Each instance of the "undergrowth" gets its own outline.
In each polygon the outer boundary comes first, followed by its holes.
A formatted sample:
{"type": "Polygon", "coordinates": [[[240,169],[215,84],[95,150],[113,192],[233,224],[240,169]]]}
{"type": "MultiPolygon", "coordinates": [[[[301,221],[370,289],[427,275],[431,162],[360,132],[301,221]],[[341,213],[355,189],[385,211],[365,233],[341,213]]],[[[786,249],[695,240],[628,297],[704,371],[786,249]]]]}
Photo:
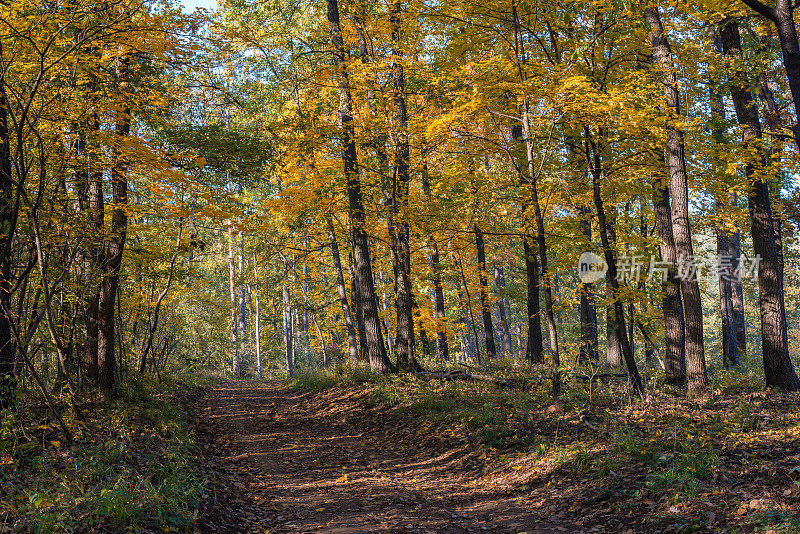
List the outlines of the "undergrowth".
{"type": "MultiPolygon", "coordinates": [[[[644,521],[651,529],[666,522],[681,531],[715,530],[714,516],[729,515],[736,524],[746,529],[785,531],[787,525],[797,528],[798,515],[786,505],[786,497],[800,492],[800,465],[793,474],[786,465],[799,465],[796,437],[799,426],[798,396],[766,392],[758,370],[747,368],[716,371],[713,376],[709,399],[688,399],[673,386],[662,384],[657,371],[643,370],[649,394],[646,400],[632,396],[624,378],[612,377],[604,382],[587,380],[588,371],[565,370],[562,394],[557,402],[551,397],[548,366],[534,367],[518,362],[497,362],[470,373],[514,379],[515,388],[503,388],[486,381],[445,380],[407,373],[384,375],[371,374],[367,366],[342,365],[325,371],[307,372],[293,379],[296,386],[315,391],[335,387],[363,387],[367,406],[380,405],[428,422],[435,433],[483,448],[490,460],[485,467],[520,479],[516,491],[531,491],[531,480],[548,481],[560,476],[567,488],[559,498],[565,502],[582,498],[573,488],[588,483],[591,507],[608,502],[608,509],[620,515],[640,514],[645,502],[652,510],[644,521]],[[754,508],[747,495],[766,487],[768,498],[754,508]],[[716,501],[710,516],[706,509],[711,501],[716,501]],[[791,461],[779,462],[787,454],[791,461]]],[[[426,362],[429,369],[437,364],[426,362]]]]}
{"type": "Polygon", "coordinates": [[[116,399],[101,404],[81,407],[83,418],[68,419],[76,439],[72,446],[65,445],[52,424],[28,426],[8,412],[3,412],[0,430],[0,524],[13,531],[28,531],[44,533],[84,531],[100,528],[114,532],[154,529],[165,531],[185,531],[191,528],[206,490],[205,476],[195,456],[195,442],[176,392],[186,390],[187,383],[168,380],[162,383],[145,380],[125,385],[116,399]]]}

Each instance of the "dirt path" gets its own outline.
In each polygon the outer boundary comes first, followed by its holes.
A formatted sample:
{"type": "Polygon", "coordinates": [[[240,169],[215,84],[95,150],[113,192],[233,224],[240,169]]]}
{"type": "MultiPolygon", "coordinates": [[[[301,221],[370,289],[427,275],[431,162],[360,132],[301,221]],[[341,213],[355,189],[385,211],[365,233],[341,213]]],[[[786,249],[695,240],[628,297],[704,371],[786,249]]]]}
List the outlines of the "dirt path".
{"type": "Polygon", "coordinates": [[[306,393],[294,390],[277,381],[261,382],[227,382],[207,391],[196,410],[195,419],[202,447],[213,471],[216,499],[200,519],[199,532],[324,532],[329,533],[374,532],[438,533],[499,532],[535,533],[578,532],[582,530],[536,520],[529,506],[510,497],[486,491],[486,483],[476,483],[480,478],[478,452],[463,446],[454,438],[442,440],[414,427],[415,419],[406,418],[377,407],[368,409],[359,397],[361,393],[336,390],[319,393],[306,393]]]}

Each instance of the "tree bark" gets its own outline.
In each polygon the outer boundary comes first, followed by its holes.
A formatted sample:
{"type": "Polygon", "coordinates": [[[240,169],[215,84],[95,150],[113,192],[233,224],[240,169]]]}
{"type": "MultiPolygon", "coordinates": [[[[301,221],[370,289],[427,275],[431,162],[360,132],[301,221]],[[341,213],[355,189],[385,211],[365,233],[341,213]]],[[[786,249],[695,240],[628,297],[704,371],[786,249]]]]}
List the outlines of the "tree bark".
{"type": "MultiPolygon", "coordinates": [[[[579,282],[580,300],[579,309],[581,336],[581,343],[579,353],[579,363],[585,364],[591,362],[598,362],[598,336],[597,315],[595,303],[595,294],[594,283],[587,283],[579,282]]],[[[585,206],[578,206],[581,232],[585,238],[588,245],[592,245],[592,234],[589,208],[585,206]]]]}
{"type": "Polygon", "coordinates": [[[440,258],[438,245],[433,241],[430,263],[433,274],[434,305],[437,323],[437,346],[439,353],[439,357],[445,361],[449,360],[450,354],[445,317],[445,310],[443,290],[440,271],[440,258]]]}
{"type": "Polygon", "coordinates": [[[503,268],[495,265],[493,273],[495,284],[500,294],[497,304],[503,341],[504,345],[503,352],[506,357],[512,356],[512,345],[510,331],[508,323],[508,317],[510,313],[510,305],[505,293],[506,285],[503,268]]]}
{"type": "MultiPolygon", "coordinates": [[[[6,97],[4,70],[0,70],[0,227],[5,229],[0,236],[0,411],[13,406],[16,402],[17,381],[11,319],[9,315],[11,313],[12,257],[14,206],[13,196],[14,184],[12,173],[11,144],[11,132],[8,125],[8,101],[6,97]]],[[[2,43],[0,43],[0,58],[3,57],[2,43]]]]}
{"type": "Polygon", "coordinates": [[[255,318],[254,318],[256,354],[256,371],[259,379],[263,379],[260,338],[260,285],[258,279],[257,264],[258,266],[255,253],[253,253],[253,275],[255,282],[255,318]]]}
{"type": "MultiPolygon", "coordinates": [[[[610,302],[606,307],[606,361],[609,366],[613,368],[621,368],[624,364],[624,360],[622,352],[622,345],[620,337],[618,325],[625,325],[624,316],[617,315],[614,302],[615,296],[615,290],[611,283],[610,275],[607,275],[606,286],[607,296],[610,302]]],[[[615,244],[617,241],[616,235],[617,213],[615,205],[606,206],[605,222],[605,226],[608,237],[610,243],[615,244]]]]}
{"type": "Polygon", "coordinates": [[[543,347],[543,340],[541,328],[539,283],[539,266],[535,250],[527,236],[523,236],[523,250],[525,258],[526,268],[527,289],[526,302],[528,318],[528,334],[525,357],[529,361],[534,364],[540,364],[544,362],[543,347]]]}
{"type": "Polygon", "coordinates": [[[337,291],[347,332],[349,357],[352,362],[358,362],[358,357],[357,334],[347,297],[344,276],[341,261],[339,248],[335,233],[334,227],[331,219],[327,218],[327,225],[331,241],[330,245],[336,277],[337,291]]]}
{"type": "Polygon", "coordinates": [[[595,143],[591,141],[589,132],[585,131],[587,158],[593,152],[593,159],[590,172],[592,179],[592,185],[593,197],[604,254],[607,265],[608,286],[611,293],[615,331],[616,335],[619,340],[631,385],[636,394],[643,395],[644,389],[628,339],[625,324],[624,307],[619,295],[619,282],[617,276],[615,248],[616,244],[612,239],[605,213],[604,203],[602,199],[599,180],[605,174],[599,150],[595,143]],[[593,146],[592,152],[589,147],[590,142],[593,146]]]}
{"type": "Polygon", "coordinates": [[[484,335],[487,358],[492,359],[496,358],[496,349],[494,337],[494,331],[491,314],[491,310],[488,299],[486,268],[485,247],[483,234],[476,223],[473,228],[476,239],[476,243],[480,292],[479,294],[481,307],[481,312],[484,328],[484,335]]]}
{"type": "MultiPolygon", "coordinates": [[[[793,391],[800,389],[800,383],[789,355],[785,306],[780,275],[778,254],[775,239],[775,231],[768,185],[764,180],[761,170],[765,165],[760,118],[750,90],[751,86],[744,71],[738,69],[730,74],[731,81],[730,88],[738,121],[742,126],[745,145],[755,149],[756,156],[746,163],[745,171],[752,184],[748,197],[749,211],[755,255],[761,259],[758,271],[759,299],[763,361],[767,386],[793,391]]],[[[720,30],[725,57],[734,62],[741,61],[742,51],[738,23],[728,20],[720,30]]]]}
{"type": "MultiPolygon", "coordinates": [[[[666,382],[672,384],[682,384],[686,381],[685,366],[685,337],[683,307],[680,291],[680,282],[677,276],[677,252],[674,240],[670,203],[669,182],[660,172],[653,177],[653,200],[654,222],[659,241],[660,256],[666,267],[667,272],[662,275],[662,287],[663,295],[662,306],[664,321],[665,351],[664,368],[666,382]]],[[[657,168],[664,168],[664,156],[660,153],[657,159],[660,164],[657,168]]]]}
{"type": "MultiPolygon", "coordinates": [[[[106,391],[113,391],[116,387],[115,328],[115,304],[119,282],[119,270],[121,265],[127,233],[127,213],[128,187],[127,171],[128,163],[122,146],[129,135],[131,122],[130,108],[126,105],[121,111],[117,112],[112,153],[111,184],[113,205],[109,238],[102,272],[103,276],[98,303],[98,376],[100,388],[106,391]]],[[[128,58],[120,58],[115,68],[115,77],[120,83],[128,78],[128,58]]]]}
{"type": "MultiPolygon", "coordinates": [[[[694,262],[694,257],[689,218],[688,186],[684,150],[684,134],[680,126],[681,114],[677,75],[674,68],[671,47],[665,34],[658,10],[655,6],[647,6],[645,10],[645,17],[651,29],[650,38],[654,55],[660,67],[667,111],[669,115],[667,122],[667,162],[670,178],[672,198],[672,217],[673,235],[678,255],[678,262],[694,262]]],[[[685,322],[685,344],[687,377],[689,392],[693,394],[702,394],[708,387],[704,345],[702,303],[699,285],[696,275],[684,272],[680,279],[681,292],[683,299],[685,322]]]]}
{"type": "Polygon", "coordinates": [[[295,368],[294,345],[294,328],[291,304],[291,291],[287,282],[290,267],[288,259],[284,258],[284,266],[285,278],[282,287],[282,302],[283,308],[282,319],[285,356],[288,376],[293,376],[295,368]]]}
{"type": "Polygon", "coordinates": [[[230,302],[230,312],[231,338],[233,346],[232,366],[233,375],[237,377],[240,375],[239,346],[238,316],[236,298],[236,268],[234,250],[234,230],[231,220],[227,221],[228,243],[229,290],[230,302]]]}
{"type": "Polygon", "coordinates": [[[339,96],[339,123],[344,174],[347,184],[349,217],[352,230],[353,251],[356,295],[361,305],[366,341],[365,352],[370,362],[371,369],[380,372],[389,372],[392,366],[387,356],[382,337],[367,234],[365,228],[366,219],[359,175],[352,110],[353,108],[349,77],[346,64],[346,53],[340,27],[338,0],[327,0],[327,16],[329,24],[330,38],[336,71],[339,96]]]}
{"type": "Polygon", "coordinates": [[[392,0],[390,21],[392,48],[392,96],[395,107],[396,146],[392,187],[393,235],[393,257],[396,267],[395,279],[397,289],[396,304],[397,331],[396,342],[397,364],[400,369],[415,370],[413,310],[413,302],[410,276],[411,270],[410,230],[408,220],[409,164],[410,155],[408,133],[408,115],[405,97],[405,79],[400,42],[401,36],[401,1],[392,0]]]}

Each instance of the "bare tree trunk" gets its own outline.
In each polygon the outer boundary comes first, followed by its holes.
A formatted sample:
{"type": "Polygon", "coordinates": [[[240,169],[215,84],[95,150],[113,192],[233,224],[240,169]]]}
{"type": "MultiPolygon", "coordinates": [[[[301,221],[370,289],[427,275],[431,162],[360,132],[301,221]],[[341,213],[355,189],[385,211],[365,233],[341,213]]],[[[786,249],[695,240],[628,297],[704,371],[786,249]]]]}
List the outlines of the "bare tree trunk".
{"type": "Polygon", "coordinates": [[[259,379],[263,379],[261,353],[260,321],[260,285],[258,279],[257,265],[258,265],[255,253],[253,255],[253,274],[255,282],[255,290],[254,294],[255,298],[255,318],[254,318],[256,354],[256,371],[259,379]]]}
{"type": "MultiPolygon", "coordinates": [[[[10,312],[11,308],[12,264],[12,255],[14,216],[14,182],[12,174],[11,146],[10,142],[11,134],[8,124],[8,101],[6,97],[4,70],[0,70],[0,227],[7,229],[0,236],[0,411],[13,406],[16,401],[17,378],[10,312]]],[[[0,58],[3,58],[2,42],[0,44],[0,58]]]]}
{"type": "MultiPolygon", "coordinates": [[[[677,124],[681,116],[680,98],[670,45],[665,33],[657,8],[649,5],[645,10],[645,17],[651,29],[650,37],[652,49],[662,71],[662,77],[666,107],[672,118],[667,123],[667,139],[666,144],[672,196],[672,219],[673,233],[679,262],[693,262],[694,258],[689,217],[688,190],[684,150],[684,134],[677,124]]],[[[686,360],[688,387],[691,394],[702,394],[708,387],[704,346],[702,303],[698,280],[694,274],[684,273],[680,281],[684,307],[686,360]]]]}
{"type": "MultiPolygon", "coordinates": [[[[88,203],[88,221],[94,240],[88,248],[84,270],[86,274],[85,281],[88,286],[84,303],[86,336],[84,347],[84,364],[86,377],[93,383],[98,383],[98,333],[100,285],[102,278],[101,268],[105,261],[105,252],[102,245],[105,229],[104,217],[105,205],[103,189],[103,171],[89,155],[89,162],[87,191],[88,203]]],[[[100,150],[97,140],[100,129],[99,117],[93,112],[90,125],[93,134],[92,145],[95,150],[100,150]]]]}
{"type": "MultiPolygon", "coordinates": [[[[716,203],[717,216],[720,222],[716,226],[717,255],[719,259],[718,282],[720,301],[720,315],[722,330],[723,366],[727,368],[739,364],[738,344],[736,338],[736,324],[733,307],[733,290],[732,286],[734,273],[729,262],[732,257],[731,243],[727,231],[722,223],[725,217],[724,213],[728,207],[722,197],[730,198],[730,193],[717,194],[716,203]]],[[[720,151],[726,143],[725,129],[726,115],[722,95],[713,82],[709,86],[709,97],[711,112],[711,126],[714,149],[720,151]]],[[[711,29],[709,33],[711,45],[717,52],[722,53],[722,45],[715,31],[711,29]]],[[[722,161],[712,161],[713,166],[725,168],[722,161]]]]}
{"type": "Polygon", "coordinates": [[[244,233],[240,231],[239,234],[238,260],[239,306],[239,343],[241,347],[240,353],[242,356],[246,353],[247,339],[247,297],[245,279],[244,233]]]}
{"type": "Polygon", "coordinates": [[[526,265],[527,289],[526,303],[528,318],[528,334],[525,357],[530,362],[536,364],[540,364],[544,362],[543,350],[543,341],[541,328],[540,305],[539,282],[539,267],[536,253],[532,245],[528,236],[523,236],[523,246],[526,265]]]}
{"type": "Polygon", "coordinates": [[[371,368],[375,371],[384,372],[390,371],[392,367],[385,350],[383,342],[374,284],[368,239],[365,229],[366,219],[359,175],[354,125],[352,115],[352,99],[346,61],[346,53],[340,27],[338,0],[327,0],[327,15],[330,32],[330,39],[336,71],[339,96],[339,126],[341,134],[342,157],[344,173],[347,183],[349,214],[352,230],[353,252],[355,272],[355,285],[357,297],[360,302],[367,344],[365,352],[369,359],[371,368]]]}
{"type": "MultiPolygon", "coordinates": [[[[109,242],[103,267],[103,276],[98,303],[98,374],[100,387],[106,391],[112,391],[116,388],[115,329],[115,304],[119,282],[119,271],[122,260],[127,231],[127,213],[126,208],[128,197],[127,163],[122,144],[130,132],[130,108],[126,107],[117,113],[114,143],[112,154],[111,184],[113,205],[109,242]]],[[[128,78],[128,58],[119,58],[115,70],[115,77],[120,83],[128,78]]]]}
{"type": "Polygon", "coordinates": [[[230,304],[231,332],[233,348],[233,352],[232,359],[233,375],[237,377],[240,375],[239,348],[238,317],[236,299],[236,269],[234,251],[234,230],[231,221],[227,221],[228,239],[229,286],[230,304]]]}
{"type": "MultiPolygon", "coordinates": [[[[606,307],[606,360],[608,365],[613,368],[621,368],[624,364],[624,360],[622,352],[622,343],[619,333],[619,324],[625,325],[624,316],[617,315],[615,304],[615,290],[609,275],[607,278],[606,285],[607,295],[611,302],[606,307]]],[[[609,242],[615,245],[617,241],[616,234],[617,213],[616,208],[613,204],[606,207],[605,219],[606,221],[606,226],[605,230],[608,235],[609,242]]]]}
{"type": "Polygon", "coordinates": [[[449,360],[450,355],[445,318],[445,311],[443,291],[440,271],[440,263],[438,246],[434,241],[433,250],[430,260],[433,273],[433,282],[434,304],[437,322],[437,348],[439,352],[439,357],[445,361],[449,360]]]}
{"type": "MultiPolygon", "coordinates": [[[[295,367],[294,358],[294,330],[291,303],[291,292],[288,284],[285,280],[282,287],[283,319],[283,331],[285,355],[288,375],[293,376],[295,367]]],[[[288,277],[288,260],[284,260],[284,267],[288,277]]]]}
{"type": "MultiPolygon", "coordinates": [[[[667,271],[666,276],[662,275],[662,290],[664,294],[662,305],[664,320],[665,352],[664,366],[666,382],[672,384],[682,384],[686,381],[685,366],[685,337],[683,307],[680,291],[680,282],[677,276],[677,252],[673,236],[668,180],[659,173],[654,176],[653,183],[653,204],[655,228],[659,238],[659,247],[661,259],[666,265],[667,271]]],[[[664,163],[663,155],[659,155],[658,160],[662,168],[664,163]]]]}
{"type": "Polygon", "coordinates": [[[353,323],[353,319],[348,301],[339,248],[338,243],[336,239],[334,227],[331,219],[327,217],[327,224],[329,233],[331,240],[331,250],[334,268],[336,275],[337,290],[347,331],[349,355],[351,361],[358,362],[358,352],[356,328],[353,323]]]}
{"type": "Polygon", "coordinates": [[[361,303],[356,292],[355,271],[353,261],[352,252],[349,255],[349,267],[350,283],[352,299],[351,299],[356,311],[355,315],[359,344],[359,358],[367,360],[366,349],[367,344],[366,335],[366,331],[364,325],[363,314],[361,310],[361,303]]]}
{"type": "Polygon", "coordinates": [[[626,333],[624,310],[619,294],[619,282],[617,276],[615,251],[616,243],[612,241],[601,195],[599,181],[604,172],[599,149],[590,138],[588,130],[585,133],[587,146],[586,150],[587,158],[591,152],[588,145],[592,143],[594,156],[591,172],[594,204],[598,219],[598,223],[605,259],[608,267],[607,276],[613,304],[613,315],[615,322],[616,335],[619,340],[631,385],[635,393],[643,395],[644,389],[626,333]]]}
{"type": "Polygon", "coordinates": [[[502,336],[504,345],[503,350],[505,356],[509,357],[512,353],[512,342],[508,322],[508,318],[510,311],[509,301],[505,294],[506,283],[503,268],[495,265],[493,274],[496,286],[501,294],[497,304],[499,314],[502,336]]]}
{"type": "Polygon", "coordinates": [[[478,264],[479,284],[479,293],[481,309],[481,313],[484,327],[484,334],[486,351],[488,360],[496,358],[496,349],[494,337],[494,330],[492,322],[491,311],[488,301],[488,296],[486,270],[485,245],[483,235],[479,227],[475,223],[474,228],[474,232],[476,239],[476,244],[478,264]]]}
{"type": "MultiPolygon", "coordinates": [[[[738,346],[738,354],[743,358],[746,354],[746,337],[743,294],[742,281],[741,277],[737,276],[733,276],[731,280],[732,294],[733,317],[735,324],[736,341],[738,346]]],[[[732,258],[731,262],[734,272],[740,267],[741,259],[741,239],[740,232],[738,231],[728,236],[732,258]]],[[[737,204],[736,195],[732,195],[732,203],[737,204]]]]}
{"type": "MultiPolygon", "coordinates": [[[[579,310],[581,330],[581,343],[579,357],[579,363],[598,362],[598,337],[597,314],[595,303],[595,290],[594,283],[587,283],[579,282],[580,299],[579,310]]],[[[579,206],[581,232],[585,237],[587,244],[591,245],[592,239],[590,212],[588,206],[579,206]]]]}
{"type": "Polygon", "coordinates": [[[392,95],[395,107],[396,147],[392,188],[392,206],[394,226],[393,258],[396,265],[396,283],[397,291],[396,304],[397,326],[396,348],[398,368],[412,370],[416,367],[414,351],[413,298],[410,278],[411,268],[411,255],[408,217],[409,165],[408,115],[405,97],[405,78],[401,50],[401,0],[392,0],[390,21],[392,48],[392,95]]]}

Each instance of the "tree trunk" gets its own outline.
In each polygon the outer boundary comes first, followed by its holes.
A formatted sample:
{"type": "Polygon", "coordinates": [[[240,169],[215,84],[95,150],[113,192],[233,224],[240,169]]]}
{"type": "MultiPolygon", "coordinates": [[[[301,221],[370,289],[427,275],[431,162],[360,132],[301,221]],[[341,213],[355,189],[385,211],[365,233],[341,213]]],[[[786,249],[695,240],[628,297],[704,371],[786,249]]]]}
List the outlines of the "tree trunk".
{"type": "Polygon", "coordinates": [[[366,351],[367,343],[361,303],[359,296],[356,290],[355,271],[353,263],[352,249],[348,257],[348,263],[350,280],[351,294],[351,301],[355,307],[356,329],[358,335],[359,347],[359,359],[367,360],[367,355],[366,351]]]}
{"type": "Polygon", "coordinates": [[[374,371],[385,372],[392,370],[383,342],[374,284],[368,239],[365,228],[366,217],[364,209],[358,166],[354,127],[352,115],[352,101],[349,77],[346,64],[347,58],[340,27],[338,0],[327,0],[327,16],[330,28],[330,39],[336,71],[339,96],[339,126],[341,134],[341,140],[343,167],[347,184],[349,217],[352,228],[352,236],[356,295],[361,305],[366,341],[366,354],[374,371]]]}
{"type": "Polygon", "coordinates": [[[392,48],[392,94],[395,107],[396,147],[392,185],[392,203],[394,235],[393,250],[393,257],[396,267],[395,280],[397,289],[396,304],[397,330],[396,342],[397,364],[400,369],[411,370],[415,369],[413,310],[413,303],[411,283],[411,260],[410,237],[408,218],[409,166],[410,155],[408,133],[408,116],[405,98],[405,76],[403,67],[400,41],[401,37],[401,4],[399,0],[392,0],[390,21],[392,48]]]}
{"type": "MultiPolygon", "coordinates": [[[[12,257],[14,206],[13,195],[14,183],[12,174],[11,146],[10,141],[11,133],[8,126],[8,102],[6,97],[4,71],[0,75],[0,227],[7,229],[0,236],[0,411],[14,406],[16,399],[17,380],[10,314],[11,313],[12,257]]],[[[0,58],[2,58],[2,43],[0,43],[0,58]]]]}
{"type": "MultiPolygon", "coordinates": [[[[614,302],[615,296],[615,290],[611,283],[610,275],[607,275],[606,286],[607,296],[610,302],[606,307],[606,361],[609,366],[613,368],[621,368],[624,364],[624,359],[622,353],[622,344],[619,335],[619,330],[618,326],[625,323],[624,317],[617,314],[614,302]]],[[[606,230],[610,243],[615,244],[617,241],[616,234],[617,214],[615,205],[611,205],[607,207],[606,220],[606,230]]]]}
{"type": "MultiPolygon", "coordinates": [[[[119,271],[122,260],[127,231],[127,212],[128,188],[127,169],[128,165],[122,144],[130,132],[130,108],[126,107],[117,113],[115,128],[114,144],[112,151],[111,185],[113,206],[109,240],[102,272],[103,276],[98,303],[98,349],[97,354],[99,386],[105,391],[113,391],[116,387],[115,328],[115,306],[119,281],[119,271]]],[[[115,78],[119,83],[128,78],[128,58],[117,59],[115,78]]]]}
{"type": "MultiPolygon", "coordinates": [[[[651,29],[650,37],[652,49],[661,69],[666,107],[670,117],[667,123],[667,160],[670,177],[672,200],[672,218],[673,234],[679,261],[687,264],[694,261],[694,257],[689,219],[688,190],[684,150],[684,134],[679,125],[681,114],[679,89],[669,41],[666,37],[657,7],[650,6],[645,8],[645,17],[651,29]]],[[[698,281],[696,275],[684,272],[680,279],[681,291],[683,298],[685,321],[685,341],[687,376],[689,392],[693,394],[703,393],[708,387],[704,347],[702,303],[698,281]]]]}
{"type": "Polygon", "coordinates": [[[231,221],[227,221],[228,241],[229,286],[230,306],[231,336],[233,348],[232,363],[232,370],[235,377],[240,376],[239,345],[238,318],[236,299],[236,268],[234,250],[234,229],[231,221]]]}
{"type": "Polygon", "coordinates": [[[263,378],[261,355],[260,334],[260,285],[258,279],[256,254],[254,252],[253,257],[253,275],[255,282],[255,318],[254,318],[256,354],[256,371],[259,379],[263,378]]]}
{"type": "Polygon", "coordinates": [[[534,364],[540,364],[544,362],[543,349],[543,341],[541,328],[539,282],[539,268],[536,253],[528,237],[523,235],[523,246],[526,265],[527,291],[526,299],[528,318],[528,334],[525,357],[529,361],[534,364]]]}
{"type": "MultiPolygon", "coordinates": [[[[662,305],[664,320],[665,352],[664,365],[666,383],[681,384],[686,381],[685,366],[685,336],[683,306],[680,291],[680,282],[677,276],[677,253],[674,240],[669,194],[669,183],[660,172],[653,177],[653,200],[654,222],[659,241],[660,256],[667,272],[662,272],[662,290],[664,294],[662,305]]],[[[657,168],[663,168],[665,161],[660,153],[657,159],[660,164],[657,168]]]]}
{"type": "MultiPolygon", "coordinates": [[[[594,290],[594,283],[587,283],[579,282],[580,299],[579,310],[581,334],[581,341],[579,353],[579,362],[583,364],[598,362],[598,332],[594,290]]],[[[588,246],[592,245],[592,236],[590,216],[590,209],[586,206],[579,206],[578,210],[580,217],[580,228],[588,246]]]]}
{"type": "Polygon", "coordinates": [[[512,347],[510,331],[508,323],[508,317],[510,313],[510,305],[505,293],[506,285],[503,268],[495,265],[493,273],[495,284],[500,294],[497,304],[503,341],[504,345],[503,352],[506,357],[510,357],[512,353],[512,347]]]}
{"type": "MultiPolygon", "coordinates": [[[[739,361],[738,346],[736,338],[736,323],[733,313],[733,295],[732,280],[734,275],[730,261],[732,257],[731,244],[727,231],[724,226],[725,212],[728,207],[722,198],[730,198],[730,193],[717,194],[715,205],[719,222],[715,229],[716,233],[718,268],[717,273],[720,302],[720,312],[723,361],[723,367],[727,368],[738,365],[739,361]]],[[[726,117],[723,97],[713,82],[709,87],[709,97],[711,113],[711,130],[715,151],[721,151],[726,144],[725,127],[726,117]]],[[[709,32],[710,41],[712,46],[718,53],[722,54],[722,44],[712,26],[709,32]]],[[[711,163],[718,168],[724,168],[724,163],[716,158],[711,163]]]]}
{"type": "MultiPolygon", "coordinates": [[[[740,358],[746,356],[746,337],[743,293],[742,280],[740,276],[733,276],[731,279],[732,295],[733,317],[735,324],[736,341],[738,346],[738,353],[740,358]]],[[[740,231],[736,232],[728,236],[729,243],[732,257],[731,264],[734,273],[740,268],[741,256],[741,240],[740,231]]],[[[736,195],[732,195],[732,203],[737,204],[736,195]]]]}
{"type": "MultiPolygon", "coordinates": [[[[609,230],[609,226],[606,218],[603,200],[601,196],[599,180],[604,173],[600,153],[597,146],[593,146],[594,155],[591,170],[593,197],[598,220],[600,235],[608,270],[607,271],[608,285],[613,303],[613,312],[615,332],[620,343],[630,382],[634,392],[641,395],[645,392],[627,336],[625,325],[624,307],[619,295],[619,282],[617,276],[615,248],[617,244],[611,240],[613,235],[609,230]]],[[[585,131],[587,158],[590,154],[589,143],[595,144],[590,140],[589,131],[585,131]]]]}
{"type": "Polygon", "coordinates": [[[449,360],[450,355],[445,318],[445,311],[443,291],[440,270],[440,261],[438,245],[433,241],[433,250],[430,261],[433,274],[433,282],[434,302],[437,324],[437,348],[439,352],[439,357],[445,361],[449,360]]]}
{"type": "Polygon", "coordinates": [[[330,246],[332,255],[334,268],[336,275],[337,291],[347,332],[349,357],[352,362],[358,362],[358,350],[356,334],[356,329],[353,323],[353,319],[347,297],[344,276],[341,261],[338,243],[336,239],[334,227],[331,219],[327,218],[327,224],[331,242],[330,246]]]}
{"type": "MultiPolygon", "coordinates": [[[[85,281],[88,286],[84,302],[86,334],[84,348],[84,365],[86,377],[92,382],[96,384],[98,380],[98,333],[100,286],[102,278],[102,266],[105,261],[105,251],[102,246],[105,230],[104,216],[105,204],[103,189],[103,171],[90,155],[89,160],[87,192],[88,204],[88,223],[94,240],[89,246],[86,254],[87,258],[83,268],[86,274],[85,281]]],[[[100,150],[97,137],[100,130],[99,116],[93,112],[90,122],[90,131],[95,134],[92,140],[94,150],[100,150]]]]}
{"type": "MultiPolygon", "coordinates": [[[[282,288],[283,320],[283,329],[284,347],[286,362],[288,376],[293,376],[295,368],[294,347],[294,329],[291,305],[291,292],[288,284],[285,279],[282,288]]],[[[284,260],[284,267],[286,274],[287,279],[289,267],[288,260],[284,260]]]]}
{"type": "Polygon", "coordinates": [[[471,329],[474,336],[474,345],[471,340],[470,343],[473,347],[475,351],[475,356],[479,362],[481,359],[481,354],[478,345],[478,336],[477,327],[473,311],[470,292],[469,291],[466,278],[464,272],[462,259],[461,258],[460,249],[457,249],[457,255],[459,268],[461,276],[461,280],[466,296],[467,324],[471,329]]]}
{"type": "Polygon", "coordinates": [[[247,302],[246,285],[244,281],[245,275],[244,240],[244,235],[240,230],[239,235],[238,261],[239,277],[239,342],[241,347],[240,354],[243,355],[246,353],[247,338],[247,302]]]}
{"type": "MultiPolygon", "coordinates": [[[[759,299],[763,361],[767,386],[793,391],[800,389],[800,380],[795,372],[788,350],[788,341],[784,299],[780,277],[778,254],[775,239],[775,231],[768,185],[764,180],[762,170],[765,164],[763,149],[761,145],[761,126],[757,108],[750,90],[751,86],[744,71],[736,70],[731,76],[730,90],[738,121],[743,126],[743,137],[746,145],[754,145],[756,156],[746,164],[745,171],[752,184],[748,199],[752,235],[755,254],[761,259],[758,271],[759,299]]],[[[720,31],[725,56],[736,62],[741,61],[742,53],[738,23],[729,20],[720,31]]]]}
{"type": "Polygon", "coordinates": [[[476,239],[476,243],[479,277],[481,313],[484,327],[485,346],[488,360],[496,358],[496,351],[491,313],[491,309],[488,300],[486,269],[485,247],[483,234],[479,227],[475,223],[474,230],[476,239]]]}

